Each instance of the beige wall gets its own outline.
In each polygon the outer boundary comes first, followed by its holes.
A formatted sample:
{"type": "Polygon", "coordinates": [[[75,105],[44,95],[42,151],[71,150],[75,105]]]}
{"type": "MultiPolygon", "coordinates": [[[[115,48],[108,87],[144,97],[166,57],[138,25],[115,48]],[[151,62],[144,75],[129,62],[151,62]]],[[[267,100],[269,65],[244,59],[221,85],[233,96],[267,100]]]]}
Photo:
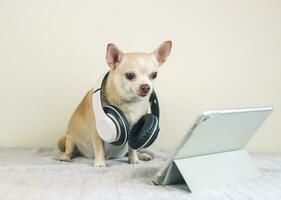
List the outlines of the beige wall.
{"type": "Polygon", "coordinates": [[[174,148],[199,113],[207,109],[273,105],[275,110],[271,116],[249,144],[250,151],[259,152],[281,152],[281,57],[281,1],[277,0],[252,1],[246,0],[218,1],[161,1],[107,1],[41,0],[0,0],[0,118],[1,125],[0,134],[0,146],[55,146],[58,138],[64,133],[68,119],[86,91],[91,87],[98,76],[107,69],[105,61],[105,47],[108,42],[114,42],[125,51],[151,51],[167,38],[173,40],[174,44],[171,56],[161,70],[156,88],[161,102],[161,134],[155,146],[169,149],[174,148]]]}

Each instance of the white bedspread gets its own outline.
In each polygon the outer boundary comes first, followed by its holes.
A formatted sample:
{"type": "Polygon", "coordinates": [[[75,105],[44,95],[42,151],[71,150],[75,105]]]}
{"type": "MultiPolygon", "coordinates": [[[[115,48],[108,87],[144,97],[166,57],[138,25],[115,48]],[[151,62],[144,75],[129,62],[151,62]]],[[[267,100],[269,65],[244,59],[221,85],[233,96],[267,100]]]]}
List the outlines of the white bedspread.
{"type": "Polygon", "coordinates": [[[107,161],[107,168],[101,169],[97,169],[93,167],[93,160],[86,159],[81,157],[77,158],[71,163],[66,163],[55,160],[60,154],[56,149],[40,148],[27,149],[13,148],[0,148],[0,200],[13,199],[27,200],[48,199],[52,200],[61,199],[73,200],[74,199],[104,199],[113,200],[117,199],[128,200],[164,199],[175,200],[181,199],[224,200],[241,200],[248,199],[258,200],[262,199],[273,200],[281,200],[281,155],[257,155],[253,156],[254,160],[262,172],[262,176],[245,182],[222,186],[218,188],[193,194],[161,186],[156,186],[151,183],[151,179],[162,165],[167,154],[163,151],[156,151],[156,158],[151,161],[136,165],[128,165],[125,158],[118,161],[114,160],[107,161]]]}

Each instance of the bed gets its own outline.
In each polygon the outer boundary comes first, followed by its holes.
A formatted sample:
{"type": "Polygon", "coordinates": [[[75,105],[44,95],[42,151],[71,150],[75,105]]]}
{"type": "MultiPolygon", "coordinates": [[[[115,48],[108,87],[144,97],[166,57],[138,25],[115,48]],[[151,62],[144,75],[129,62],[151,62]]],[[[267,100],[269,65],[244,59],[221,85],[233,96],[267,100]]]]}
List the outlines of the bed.
{"type": "Polygon", "coordinates": [[[193,200],[206,199],[210,200],[214,199],[219,200],[241,200],[248,199],[258,200],[262,199],[271,200],[281,200],[281,155],[251,155],[262,174],[260,177],[250,180],[238,183],[226,185],[213,189],[194,194],[166,187],[152,185],[151,180],[154,175],[163,164],[170,152],[159,150],[154,150],[156,156],[153,160],[136,165],[129,165],[126,158],[115,160],[107,160],[107,168],[97,169],[93,167],[93,160],[80,157],[75,158],[72,163],[59,162],[57,159],[60,154],[57,149],[49,148],[0,148],[0,200],[13,199],[27,200],[50,199],[50,200],[63,199],[71,200],[76,199],[92,199],[125,200],[170,199],[175,200],[182,199],[193,200]]]}

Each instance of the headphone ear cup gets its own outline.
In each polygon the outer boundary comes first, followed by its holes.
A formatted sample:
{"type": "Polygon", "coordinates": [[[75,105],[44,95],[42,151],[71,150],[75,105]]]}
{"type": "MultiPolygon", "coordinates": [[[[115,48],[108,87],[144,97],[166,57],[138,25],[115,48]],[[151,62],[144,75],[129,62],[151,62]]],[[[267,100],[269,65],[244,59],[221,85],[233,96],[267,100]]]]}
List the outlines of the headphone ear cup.
{"type": "Polygon", "coordinates": [[[155,132],[152,137],[146,145],[145,144],[143,148],[146,148],[153,144],[153,143],[156,139],[160,131],[159,125],[158,123],[155,131],[155,132]]]}
{"type": "Polygon", "coordinates": [[[113,121],[116,127],[117,131],[117,137],[115,141],[110,144],[112,144],[118,146],[120,146],[126,143],[128,139],[129,127],[128,121],[122,111],[116,107],[111,105],[108,105],[103,107],[104,111],[109,118],[113,121]]]}
{"type": "Polygon", "coordinates": [[[130,147],[133,149],[137,150],[141,148],[145,148],[149,146],[154,142],[158,135],[159,131],[159,127],[158,120],[156,116],[151,114],[145,114],[133,127],[130,132],[128,142],[130,147]]]}

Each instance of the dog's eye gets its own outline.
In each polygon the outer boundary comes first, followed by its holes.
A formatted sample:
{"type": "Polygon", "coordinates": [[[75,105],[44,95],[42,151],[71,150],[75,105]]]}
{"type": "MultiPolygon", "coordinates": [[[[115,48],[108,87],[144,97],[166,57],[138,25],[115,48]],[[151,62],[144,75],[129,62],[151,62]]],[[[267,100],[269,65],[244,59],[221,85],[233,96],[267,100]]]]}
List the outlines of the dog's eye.
{"type": "Polygon", "coordinates": [[[150,79],[155,79],[157,76],[157,72],[154,72],[150,74],[150,79]]]}
{"type": "Polygon", "coordinates": [[[130,80],[134,79],[136,75],[135,74],[130,72],[131,73],[125,73],[125,77],[129,80],[130,80]]]}

